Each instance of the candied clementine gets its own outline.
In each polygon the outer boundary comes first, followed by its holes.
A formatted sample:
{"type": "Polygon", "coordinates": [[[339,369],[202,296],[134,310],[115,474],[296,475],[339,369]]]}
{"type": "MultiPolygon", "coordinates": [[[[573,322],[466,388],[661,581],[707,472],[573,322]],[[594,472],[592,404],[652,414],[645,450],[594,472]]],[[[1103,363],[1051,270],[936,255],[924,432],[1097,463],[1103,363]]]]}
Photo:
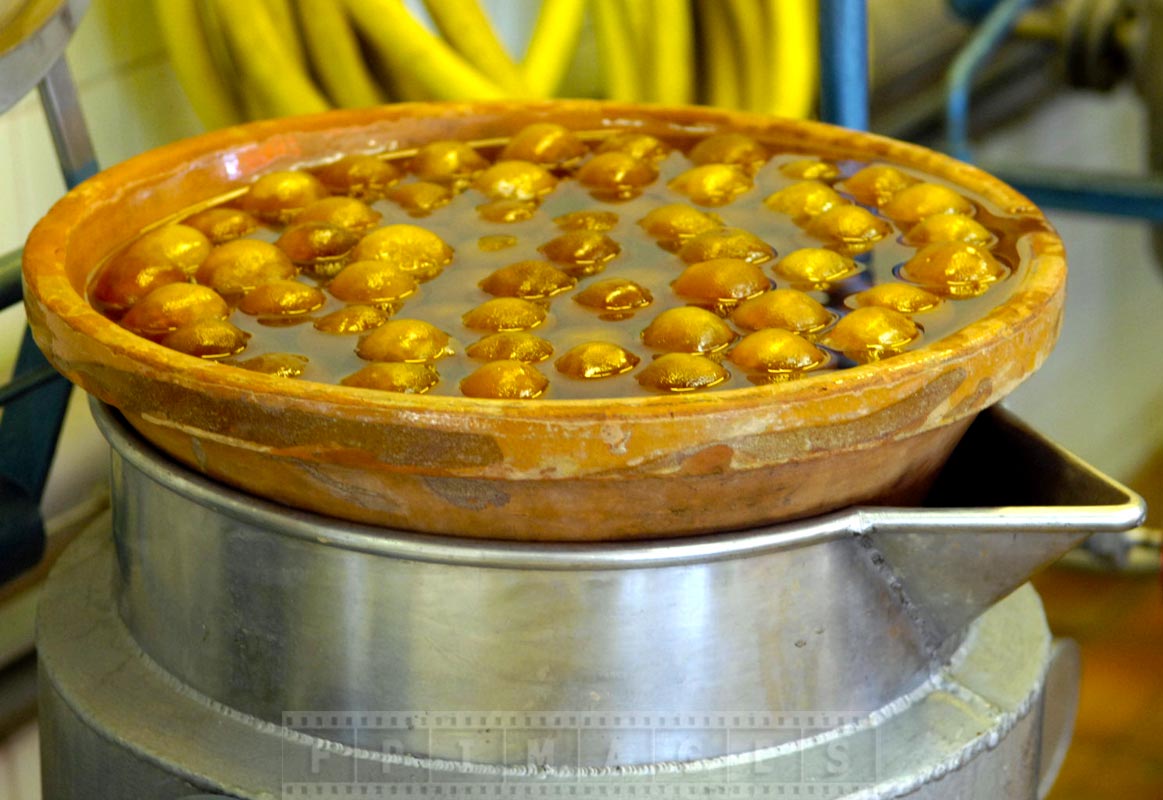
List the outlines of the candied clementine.
{"type": "Polygon", "coordinates": [[[451,340],[448,334],[431,324],[422,320],[401,318],[391,320],[375,329],[361,339],[356,349],[357,354],[365,360],[374,361],[426,363],[443,358],[452,353],[451,340]]]}
{"type": "Polygon", "coordinates": [[[620,245],[606,234],[597,231],[579,230],[567,232],[541,245],[538,249],[544,256],[558,264],[569,274],[578,277],[590,275],[602,270],[607,263],[617,257],[621,251],[620,245]]]}
{"type": "Polygon", "coordinates": [[[159,342],[164,346],[179,352],[205,359],[218,359],[234,355],[244,350],[250,335],[224,319],[201,319],[167,333],[159,342]]]}
{"type": "Polygon", "coordinates": [[[440,382],[439,372],[429,363],[389,362],[377,362],[367,365],[358,371],[341,379],[340,383],[345,386],[408,394],[422,394],[428,392],[440,382]]]}
{"type": "Polygon", "coordinates": [[[670,392],[684,392],[711,388],[726,381],[731,375],[720,363],[701,355],[675,352],[662,355],[640,370],[636,377],[639,384],[646,388],[670,392]]]}
{"type": "Polygon", "coordinates": [[[672,190],[684,195],[696,204],[707,206],[720,206],[727,205],[752,188],[752,180],[747,171],[737,165],[714,163],[695,167],[684,172],[670,181],[668,185],[672,190]]]}
{"type": "Polygon", "coordinates": [[[560,372],[573,378],[586,379],[604,378],[629,372],[640,362],[640,358],[619,345],[608,342],[587,342],[573,347],[554,362],[555,368],[560,372]]]}
{"type": "Polygon", "coordinates": [[[509,297],[502,297],[487,301],[465,313],[462,319],[464,325],[470,329],[492,331],[496,332],[529,330],[537,327],[545,321],[548,313],[544,307],[526,299],[509,297]]]}
{"type": "Polygon", "coordinates": [[[390,318],[390,314],[378,306],[359,304],[353,304],[315,319],[313,325],[315,329],[325,333],[340,334],[354,334],[363,333],[385,324],[390,318]]]}
{"type": "Polygon", "coordinates": [[[465,351],[469,357],[482,361],[514,360],[530,363],[537,363],[547,359],[553,354],[553,347],[551,343],[533,334],[522,331],[510,331],[491,334],[472,344],[465,351]]]}
{"type": "Polygon", "coordinates": [[[313,203],[328,196],[329,192],[318,178],[305,171],[288,170],[268,173],[260,177],[251,184],[249,191],[238,200],[239,206],[264,221],[281,224],[287,223],[302,210],[313,203]]]}
{"type": "Polygon", "coordinates": [[[296,274],[296,269],[290,258],[278,246],[259,240],[239,239],[216,246],[198,268],[196,275],[197,282],[213,289],[223,295],[238,295],[268,281],[290,278],[296,274]]]}
{"type": "Polygon", "coordinates": [[[919,327],[907,316],[891,309],[879,307],[863,307],[855,310],[843,317],[826,336],[823,341],[826,346],[844,353],[848,357],[860,363],[878,360],[895,354],[916,341],[922,335],[919,327]]]}
{"type": "Polygon", "coordinates": [[[642,333],[644,343],[656,349],[673,352],[696,353],[709,353],[724,349],[735,339],[735,334],[725,322],[713,312],[697,307],[685,306],[666,310],[657,316],[642,333]]]}
{"type": "Polygon", "coordinates": [[[143,335],[160,335],[205,319],[226,319],[231,312],[227,303],[218,293],[208,287],[187,283],[172,283],[155,288],[134,305],[121,319],[122,326],[143,335]]]}
{"type": "Polygon", "coordinates": [[[685,269],[671,285],[676,293],[683,297],[702,302],[732,306],[745,299],[757,296],[772,287],[761,268],[742,259],[730,258],[718,258],[695,263],[685,269]]]}
{"type": "Polygon", "coordinates": [[[405,272],[411,273],[417,280],[424,281],[436,277],[453,258],[453,249],[434,233],[418,226],[406,224],[394,224],[374,230],[363,237],[350,253],[351,261],[383,261],[405,272]]]}
{"type": "Polygon", "coordinates": [[[284,317],[300,315],[320,308],[326,299],[323,293],[317,288],[295,280],[276,280],[259,286],[246,293],[239,303],[239,311],[255,316],[273,316],[284,317]]]}
{"type": "Polygon", "coordinates": [[[363,154],[351,154],[314,169],[313,173],[330,192],[369,202],[382,198],[386,190],[400,179],[400,170],[393,164],[375,156],[363,154]]]}
{"type": "Polygon", "coordinates": [[[546,122],[529,124],[516,133],[507,143],[501,153],[501,158],[507,160],[522,160],[557,167],[567,166],[580,160],[588,151],[586,145],[571,131],[557,123],[546,122]]]}
{"type": "Polygon", "coordinates": [[[528,299],[546,298],[567,291],[575,286],[577,281],[569,275],[544,261],[527,260],[508,265],[489,274],[478,284],[486,293],[499,297],[518,297],[528,299]]]}
{"type": "Polygon", "coordinates": [[[499,399],[534,399],[542,395],[548,386],[548,379],[534,367],[518,360],[500,360],[484,364],[460,382],[461,393],[469,397],[499,399]]]}
{"type": "Polygon", "coordinates": [[[727,357],[734,363],[747,370],[765,372],[803,372],[823,366],[829,359],[827,353],[799,335],[780,328],[768,328],[751,333],[744,337],[732,348],[727,357]]]}
{"type": "Polygon", "coordinates": [[[327,286],[328,291],[337,298],[346,302],[368,304],[396,304],[415,293],[418,285],[412,274],[401,269],[387,261],[356,261],[345,266],[327,286]]]}
{"type": "Polygon", "coordinates": [[[374,228],[382,218],[382,214],[361,200],[353,197],[337,196],[322,199],[311,204],[298,213],[292,221],[296,224],[310,222],[322,222],[334,225],[356,234],[362,234],[374,228]]]}
{"type": "Polygon", "coordinates": [[[710,135],[695,145],[688,154],[691,162],[697,165],[725,164],[738,166],[752,175],[770,158],[767,148],[748,135],[734,132],[710,135]]]}
{"type": "Polygon", "coordinates": [[[493,200],[518,200],[523,201],[538,200],[553,191],[557,184],[557,179],[543,166],[526,161],[513,160],[499,162],[480,173],[473,184],[476,189],[493,200]]]}
{"type": "Polygon", "coordinates": [[[795,289],[779,288],[744,301],[731,313],[731,320],[741,328],[754,331],[769,328],[780,328],[800,334],[808,334],[823,330],[836,316],[824,306],[806,293],[795,289]]]}
{"type": "Polygon", "coordinates": [[[460,186],[467,185],[476,176],[489,166],[489,162],[467,143],[454,141],[439,141],[426,144],[420,148],[408,163],[408,169],[422,180],[433,181],[460,186]]]}
{"type": "Polygon", "coordinates": [[[579,183],[590,189],[592,194],[600,198],[617,199],[628,199],[635,196],[658,178],[658,171],[652,161],[638,158],[622,151],[610,151],[595,155],[580,167],[576,176],[579,183]]]}

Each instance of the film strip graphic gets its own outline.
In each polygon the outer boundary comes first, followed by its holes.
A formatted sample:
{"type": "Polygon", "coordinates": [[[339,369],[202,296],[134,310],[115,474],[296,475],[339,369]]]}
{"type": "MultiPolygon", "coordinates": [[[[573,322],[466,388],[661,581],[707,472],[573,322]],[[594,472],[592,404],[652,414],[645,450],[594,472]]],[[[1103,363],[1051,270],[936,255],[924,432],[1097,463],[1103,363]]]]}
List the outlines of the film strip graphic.
{"type": "Polygon", "coordinates": [[[445,784],[322,783],[314,784],[284,784],[282,797],[291,800],[308,800],[312,798],[445,798],[460,800],[488,800],[494,798],[509,800],[548,798],[591,798],[598,800],[605,798],[705,798],[712,797],[735,798],[789,798],[807,800],[840,800],[868,788],[870,784],[786,784],[770,785],[718,784],[705,782],[697,784],[670,783],[647,785],[601,785],[579,784],[520,785],[512,784],[465,786],[445,784]]]}
{"type": "Polygon", "coordinates": [[[880,771],[877,732],[856,716],[834,712],[764,713],[552,712],[318,711],[286,711],[282,725],[316,744],[284,749],[282,797],[288,800],[331,797],[523,798],[683,797],[712,794],[737,797],[839,798],[877,783],[880,771]]]}

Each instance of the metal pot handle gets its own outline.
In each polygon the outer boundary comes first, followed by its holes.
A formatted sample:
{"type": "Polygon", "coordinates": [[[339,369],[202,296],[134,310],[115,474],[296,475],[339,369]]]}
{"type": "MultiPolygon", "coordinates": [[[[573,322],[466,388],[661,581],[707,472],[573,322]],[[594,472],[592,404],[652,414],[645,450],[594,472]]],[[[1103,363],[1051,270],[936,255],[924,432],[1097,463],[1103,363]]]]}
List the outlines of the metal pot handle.
{"type": "Polygon", "coordinates": [[[1042,569],[1096,533],[1125,531],[1139,525],[1146,514],[1143,498],[1042,436],[1003,409],[993,408],[979,415],[953,453],[922,508],[859,508],[855,528],[863,535],[889,577],[916,607],[926,609],[934,647],[1042,569]]]}
{"type": "Polygon", "coordinates": [[[860,508],[866,527],[880,533],[942,532],[1021,533],[1084,533],[1119,532],[1135,528],[1146,517],[1145,501],[1137,494],[1029,427],[1010,411],[995,406],[981,413],[969,428],[941,472],[922,508],[860,508]]]}

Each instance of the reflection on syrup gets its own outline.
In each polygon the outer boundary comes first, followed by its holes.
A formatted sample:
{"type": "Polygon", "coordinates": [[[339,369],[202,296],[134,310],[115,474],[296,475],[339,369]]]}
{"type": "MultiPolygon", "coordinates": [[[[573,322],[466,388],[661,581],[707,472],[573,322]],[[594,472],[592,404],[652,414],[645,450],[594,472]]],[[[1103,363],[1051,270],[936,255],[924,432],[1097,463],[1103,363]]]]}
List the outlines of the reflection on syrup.
{"type": "MultiPolygon", "coordinates": [[[[617,179],[634,189],[599,198],[560,166],[545,171],[514,167],[484,172],[478,188],[464,188],[420,220],[408,204],[381,198],[371,203],[381,226],[420,225],[452,248],[452,259],[390,308],[393,319],[420,321],[448,334],[447,351],[435,366],[440,381],[429,388],[429,375],[406,385],[439,394],[458,395],[467,389],[479,394],[482,347],[471,347],[493,330],[465,324],[465,314],[502,294],[488,279],[502,269],[518,263],[551,261],[577,278],[576,286],[554,287],[525,301],[541,307],[531,332],[553,347],[552,360],[541,352],[536,360],[549,385],[542,388],[514,365],[504,379],[521,384],[513,396],[552,398],[596,398],[644,394],[642,385],[665,388],[674,371],[650,370],[645,381],[639,376],[668,349],[643,342],[643,331],[664,312],[686,305],[704,306],[727,318],[752,288],[726,303],[688,296],[671,286],[689,266],[681,256],[683,242],[660,236],[656,227],[639,223],[660,207],[681,203],[723,228],[748,232],[775,249],[776,260],[796,250],[831,246],[806,232],[793,215],[773,210],[763,202],[778,191],[802,182],[805,162],[833,166],[811,173],[835,184],[844,201],[856,203],[843,189],[843,179],[867,165],[853,161],[821,161],[792,151],[779,154],[747,173],[752,186],[722,205],[698,206],[670,185],[693,167],[686,154],[696,140],[670,142],[674,150],[650,161],[650,182],[637,172],[617,179]],[[628,357],[616,367],[553,369],[554,360],[595,341],[607,343],[628,357]],[[583,268],[563,263],[547,243],[569,239],[568,231],[591,232],[573,239],[614,244],[583,268]],[[546,193],[530,214],[498,215],[482,213],[481,206],[508,201],[500,177],[515,178],[517,195],[546,193]],[[594,285],[614,281],[634,287],[640,300],[616,307],[573,300],[595,296],[594,285]],[[589,372],[602,378],[571,377],[589,372]]],[[[274,374],[301,374],[301,379],[338,383],[369,366],[357,353],[359,334],[326,331],[367,330],[361,326],[319,325],[321,320],[336,319],[349,303],[326,290],[324,305],[307,313],[280,317],[233,313],[229,319],[249,337],[245,351],[224,361],[245,366],[286,361],[276,354],[303,354],[309,362],[274,374]]],[[[899,281],[898,268],[918,251],[897,226],[865,252],[835,246],[857,265],[836,279],[804,285],[772,271],[773,259],[761,265],[772,287],[802,289],[825,306],[833,321],[852,312],[850,297],[873,286],[899,281]]],[[[1010,296],[1018,280],[1003,280],[981,296],[948,300],[914,316],[922,335],[901,350],[930,344],[978,319],[1010,296]]],[[[973,205],[973,218],[996,237],[990,252],[1012,275],[1021,269],[1021,237],[1046,228],[1041,218],[1009,214],[958,188],[973,205]]],[[[696,363],[705,387],[732,389],[798,378],[794,370],[758,374],[735,363],[725,345],[704,351],[715,366],[696,363]]],[[[816,365],[831,370],[856,363],[837,349],[816,365]]],[[[250,237],[265,242],[276,242],[283,229],[268,225],[250,237]]],[[[829,327],[805,333],[813,347],[827,346],[829,327]]],[[[396,199],[412,196],[401,190],[422,179],[409,174],[394,185],[396,199]]],[[[476,148],[490,163],[496,159],[504,141],[476,148]]],[[[328,279],[302,272],[298,280],[325,289],[328,279]]],[[[734,325],[732,342],[749,333],[751,328],[734,325]]],[[[926,175],[901,167],[911,179],[934,182],[926,175]]],[[[108,306],[101,309],[116,320],[120,310],[108,306]]],[[[233,309],[240,298],[229,297],[233,309]]],[[[370,385],[357,379],[347,384],[370,385]]]]}

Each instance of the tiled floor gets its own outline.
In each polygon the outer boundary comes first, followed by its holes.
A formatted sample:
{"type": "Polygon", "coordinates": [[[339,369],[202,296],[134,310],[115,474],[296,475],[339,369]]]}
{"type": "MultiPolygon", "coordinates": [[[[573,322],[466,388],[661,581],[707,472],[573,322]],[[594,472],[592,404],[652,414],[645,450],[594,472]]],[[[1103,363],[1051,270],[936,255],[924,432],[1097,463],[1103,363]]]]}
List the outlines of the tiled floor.
{"type": "MultiPolygon", "coordinates": [[[[1082,644],[1083,674],[1079,715],[1074,740],[1050,800],[1106,800],[1114,798],[1163,799],[1163,585],[1158,574],[1139,576],[1114,576],[1059,568],[1048,571],[1035,582],[1042,595],[1052,627],[1058,635],[1073,637],[1082,644]]],[[[1148,500],[1150,526],[1163,527],[1163,448],[1130,484],[1148,500]]]]}
{"type": "Polygon", "coordinates": [[[1054,569],[1037,580],[1055,633],[1076,639],[1082,644],[1083,672],[1079,714],[1074,740],[1050,800],[1106,800],[1111,797],[1158,800],[1163,797],[1163,662],[1163,594],[1158,575],[1134,578],[1082,573],[1076,570],[1054,569]]]}

